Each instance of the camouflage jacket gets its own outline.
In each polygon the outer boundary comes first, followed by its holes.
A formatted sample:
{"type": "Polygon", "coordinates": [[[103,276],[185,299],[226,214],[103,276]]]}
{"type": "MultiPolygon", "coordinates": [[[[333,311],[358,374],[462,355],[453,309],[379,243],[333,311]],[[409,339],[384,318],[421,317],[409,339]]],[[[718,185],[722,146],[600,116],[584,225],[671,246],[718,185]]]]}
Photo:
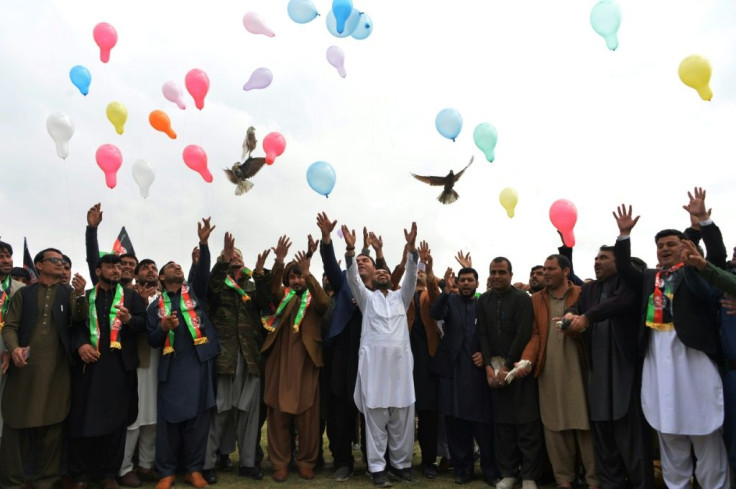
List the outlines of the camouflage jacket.
{"type": "Polygon", "coordinates": [[[218,261],[212,270],[208,285],[208,313],[221,344],[221,351],[216,360],[216,374],[227,375],[235,375],[236,371],[238,350],[242,352],[248,373],[260,376],[262,365],[260,350],[264,337],[261,322],[261,311],[267,308],[269,301],[270,274],[267,270],[264,275],[253,279],[243,274],[236,284],[246,292],[248,299],[244,301],[239,292],[225,283],[229,269],[228,263],[218,261]]]}

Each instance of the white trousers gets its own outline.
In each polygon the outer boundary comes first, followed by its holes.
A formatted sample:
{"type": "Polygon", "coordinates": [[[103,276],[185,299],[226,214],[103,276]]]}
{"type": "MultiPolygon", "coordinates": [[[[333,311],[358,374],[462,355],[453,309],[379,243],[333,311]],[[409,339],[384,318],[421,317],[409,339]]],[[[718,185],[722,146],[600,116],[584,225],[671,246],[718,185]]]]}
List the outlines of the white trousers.
{"type": "Polygon", "coordinates": [[[153,469],[155,460],[156,424],[141,426],[135,429],[127,429],[126,434],[124,456],[119,475],[123,476],[134,469],[132,458],[138,443],[138,466],[145,469],[153,469]]]}
{"type": "Polygon", "coordinates": [[[388,408],[366,408],[364,413],[366,424],[366,447],[369,469],[372,474],[386,469],[385,451],[388,445],[390,462],[394,468],[401,469],[410,468],[413,456],[414,440],[414,403],[409,406],[401,408],[392,407],[388,408]]]}
{"type": "Polygon", "coordinates": [[[676,435],[657,432],[659,440],[663,477],[668,489],[690,489],[690,481],[693,471],[693,460],[691,454],[691,445],[694,451],[697,462],[695,469],[695,476],[701,487],[711,489],[730,489],[730,472],[727,454],[722,436],[722,432],[720,429],[708,435],[676,435]]]}

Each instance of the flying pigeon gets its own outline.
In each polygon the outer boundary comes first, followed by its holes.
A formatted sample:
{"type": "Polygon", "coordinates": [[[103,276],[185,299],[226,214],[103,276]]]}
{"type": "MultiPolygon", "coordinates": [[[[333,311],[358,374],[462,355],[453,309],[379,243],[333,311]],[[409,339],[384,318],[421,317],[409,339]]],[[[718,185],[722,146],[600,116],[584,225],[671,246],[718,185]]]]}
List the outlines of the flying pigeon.
{"type": "Polygon", "coordinates": [[[257,141],[255,137],[255,128],[249,127],[242,145],[243,150],[242,155],[243,163],[237,162],[229,169],[224,170],[229,180],[236,185],[235,195],[241,195],[251,189],[255,185],[247,179],[254,176],[262,167],[265,163],[265,158],[261,157],[255,157],[250,156],[252,152],[256,147],[257,141]]]}
{"type": "Polygon", "coordinates": [[[466,167],[458,173],[456,174],[451,170],[445,177],[437,176],[422,176],[411,173],[411,175],[418,180],[433,186],[444,186],[444,189],[437,199],[444,204],[450,204],[456,201],[460,197],[453,189],[454,184],[458,181],[468,167],[472,164],[474,157],[471,157],[470,161],[466,167]]]}

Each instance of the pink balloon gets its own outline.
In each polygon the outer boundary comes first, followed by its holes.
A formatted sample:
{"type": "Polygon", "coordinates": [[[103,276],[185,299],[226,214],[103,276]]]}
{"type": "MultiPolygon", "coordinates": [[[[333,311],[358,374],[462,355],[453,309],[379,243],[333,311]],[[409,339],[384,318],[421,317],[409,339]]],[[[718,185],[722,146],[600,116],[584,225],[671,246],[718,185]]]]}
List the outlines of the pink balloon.
{"type": "Polygon", "coordinates": [[[265,162],[271,166],[274,162],[276,157],[280,156],[285,151],[286,142],[283,136],[277,132],[271,132],[264,137],[263,142],[263,149],[266,154],[265,162]]]}
{"type": "Polygon", "coordinates": [[[170,101],[176,104],[182,110],[186,109],[186,105],[183,99],[183,93],[180,87],[173,81],[167,81],[162,87],[162,92],[165,98],[170,101]]]}
{"type": "Polygon", "coordinates": [[[186,165],[191,169],[199,173],[206,182],[210,183],[213,181],[213,177],[208,168],[207,165],[208,160],[206,152],[198,145],[188,145],[183,151],[183,159],[186,165]]]}
{"type": "Polygon", "coordinates": [[[273,76],[271,72],[268,68],[262,67],[255,70],[251,75],[247,83],[243,86],[243,90],[247,91],[253,89],[260,89],[268,87],[272,83],[273,76]]]}
{"type": "Polygon", "coordinates": [[[559,199],[552,204],[549,211],[549,218],[552,223],[562,234],[564,244],[569,247],[575,246],[575,239],[573,229],[577,220],[577,210],[575,205],[567,199],[559,199]]]}
{"type": "Polygon", "coordinates": [[[119,148],[111,144],[106,144],[99,147],[96,152],[96,161],[99,167],[103,170],[107,186],[111,189],[115,187],[117,182],[116,175],[122,164],[123,157],[119,148]]]}
{"type": "Polygon", "coordinates": [[[201,111],[204,106],[204,98],[208,92],[210,83],[207,74],[203,71],[199,69],[192,69],[187,74],[185,78],[185,84],[188,91],[191,95],[195,102],[195,106],[201,111]]]}
{"type": "Polygon", "coordinates": [[[100,58],[103,63],[107,63],[109,61],[111,49],[116,45],[118,38],[115,28],[110,23],[102,22],[96,25],[93,30],[93,36],[96,43],[100,49],[100,58]]]}
{"type": "Polygon", "coordinates": [[[326,55],[327,60],[331,65],[335,67],[342,78],[346,78],[346,72],[344,66],[344,54],[341,48],[333,45],[328,48],[326,55]]]}
{"type": "Polygon", "coordinates": [[[265,35],[269,37],[274,37],[275,33],[271,29],[265,25],[258,15],[254,12],[247,12],[243,18],[243,23],[246,30],[252,33],[257,34],[261,34],[265,35]]]}

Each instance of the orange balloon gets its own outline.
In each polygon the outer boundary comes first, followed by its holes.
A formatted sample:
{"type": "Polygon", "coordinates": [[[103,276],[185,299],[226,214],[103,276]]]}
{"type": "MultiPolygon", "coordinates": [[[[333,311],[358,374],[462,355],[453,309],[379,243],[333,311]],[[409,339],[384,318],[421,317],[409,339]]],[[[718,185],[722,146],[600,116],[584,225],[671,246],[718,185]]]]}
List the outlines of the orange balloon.
{"type": "Polygon", "coordinates": [[[157,130],[165,133],[172,139],[176,139],[177,135],[175,131],[171,128],[171,123],[169,118],[167,114],[160,110],[155,110],[150,113],[149,117],[149,121],[152,127],[157,130]]]}

